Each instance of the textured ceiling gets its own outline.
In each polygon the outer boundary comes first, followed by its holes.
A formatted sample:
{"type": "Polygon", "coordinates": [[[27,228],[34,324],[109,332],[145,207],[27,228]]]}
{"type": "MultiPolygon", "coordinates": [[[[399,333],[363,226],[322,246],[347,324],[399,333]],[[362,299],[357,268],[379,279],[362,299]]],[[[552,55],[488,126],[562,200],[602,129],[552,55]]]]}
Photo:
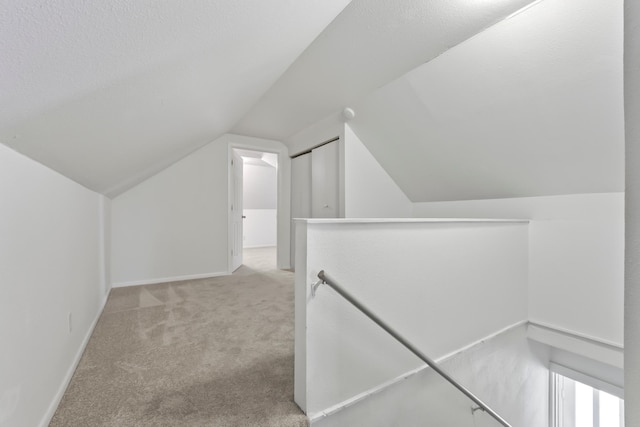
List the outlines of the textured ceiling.
{"type": "Polygon", "coordinates": [[[622,0],[545,0],[505,20],[512,13],[529,4],[531,0],[256,0],[216,1],[98,0],[0,0],[0,141],[92,189],[113,197],[226,132],[283,140],[349,105],[357,111],[352,127],[393,178],[414,201],[447,200],[622,190],[623,159],[622,106],[622,0]],[[407,76],[386,84],[413,69],[407,76]]]}
{"type": "Polygon", "coordinates": [[[0,0],[0,141],[98,192],[115,195],[230,129],[350,1],[346,0],[248,0],[218,1],[136,0],[84,1],[0,0]]]}
{"type": "Polygon", "coordinates": [[[526,5],[533,0],[354,0],[328,27],[287,71],[281,78],[233,129],[234,133],[284,140],[306,127],[347,106],[376,89],[421,64],[426,62],[526,5]]]}
{"type": "Polygon", "coordinates": [[[353,104],[357,115],[350,125],[386,170],[413,201],[418,202],[624,191],[624,143],[622,67],[623,51],[623,0],[545,0],[481,33],[353,104]]]}

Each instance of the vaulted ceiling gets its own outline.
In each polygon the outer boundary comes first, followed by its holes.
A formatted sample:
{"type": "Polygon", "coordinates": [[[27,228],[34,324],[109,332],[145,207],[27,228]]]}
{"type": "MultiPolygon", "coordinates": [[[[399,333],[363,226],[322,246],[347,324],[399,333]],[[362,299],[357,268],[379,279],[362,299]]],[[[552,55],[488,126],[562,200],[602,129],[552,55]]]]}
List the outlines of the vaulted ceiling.
{"type": "Polygon", "coordinates": [[[354,0],[309,47],[276,83],[233,129],[237,133],[283,140],[321,119],[352,104],[381,86],[439,55],[532,2],[532,0],[398,0],[391,1],[370,0],[354,0]]]}
{"type": "Polygon", "coordinates": [[[624,191],[623,36],[623,0],[545,0],[492,27],[364,97],[352,105],[357,115],[350,125],[386,170],[412,201],[418,202],[499,198],[624,191]]]}
{"type": "Polygon", "coordinates": [[[96,191],[113,196],[229,130],[342,10],[351,0],[235,0],[231,1],[193,0],[131,0],[89,1],[0,0],[0,141],[96,191]]]}
{"type": "Polygon", "coordinates": [[[116,195],[226,132],[233,131],[249,135],[283,139],[346,105],[352,103],[422,63],[427,62],[531,2],[527,0],[296,0],[174,1],[142,0],[80,1],[0,0],[0,141],[92,189],[111,196],[116,195]]]}

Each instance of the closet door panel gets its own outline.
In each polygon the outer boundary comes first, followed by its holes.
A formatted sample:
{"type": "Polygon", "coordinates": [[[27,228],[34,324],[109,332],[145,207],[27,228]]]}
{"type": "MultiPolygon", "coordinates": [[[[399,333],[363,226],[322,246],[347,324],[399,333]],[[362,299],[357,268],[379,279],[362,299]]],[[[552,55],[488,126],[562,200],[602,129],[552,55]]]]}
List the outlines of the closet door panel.
{"type": "Polygon", "coordinates": [[[299,218],[311,218],[311,196],[312,192],[311,175],[311,169],[312,165],[311,158],[311,152],[292,159],[291,168],[291,238],[291,266],[295,267],[295,225],[292,219],[299,218]]]}
{"type": "Polygon", "coordinates": [[[291,218],[311,218],[311,197],[312,192],[311,175],[312,162],[311,161],[311,152],[292,159],[291,172],[292,179],[291,182],[292,194],[291,201],[292,205],[291,218]]]}
{"type": "Polygon", "coordinates": [[[339,142],[335,141],[312,150],[311,157],[311,185],[312,189],[311,202],[311,212],[313,218],[339,218],[339,142]]]}

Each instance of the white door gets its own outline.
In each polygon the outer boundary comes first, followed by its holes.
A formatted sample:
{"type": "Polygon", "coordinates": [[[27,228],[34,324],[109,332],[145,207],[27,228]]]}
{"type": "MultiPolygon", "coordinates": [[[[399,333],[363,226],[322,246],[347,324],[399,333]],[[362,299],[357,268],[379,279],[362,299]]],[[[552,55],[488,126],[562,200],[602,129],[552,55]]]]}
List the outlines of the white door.
{"type": "Polygon", "coordinates": [[[299,218],[311,218],[311,195],[312,191],[311,180],[311,152],[292,159],[291,168],[291,216],[292,220],[291,229],[291,266],[295,268],[295,225],[292,219],[299,218]]]}
{"type": "Polygon", "coordinates": [[[231,189],[232,193],[231,215],[232,219],[232,244],[231,242],[232,271],[234,271],[242,265],[243,255],[243,166],[243,160],[234,150],[231,163],[232,171],[231,189]]]}
{"type": "Polygon", "coordinates": [[[312,150],[312,195],[312,218],[339,218],[339,142],[335,141],[312,150]]]}

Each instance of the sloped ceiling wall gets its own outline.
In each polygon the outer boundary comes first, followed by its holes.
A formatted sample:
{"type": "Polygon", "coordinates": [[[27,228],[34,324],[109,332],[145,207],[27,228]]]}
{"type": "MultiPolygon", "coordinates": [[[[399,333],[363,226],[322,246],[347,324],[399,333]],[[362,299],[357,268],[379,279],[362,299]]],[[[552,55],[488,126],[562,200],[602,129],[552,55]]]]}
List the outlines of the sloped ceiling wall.
{"type": "Polygon", "coordinates": [[[358,100],[381,86],[439,55],[532,2],[533,0],[354,0],[308,48],[277,82],[231,131],[235,133],[284,140],[303,129],[358,100]]]}
{"type": "Polygon", "coordinates": [[[114,197],[228,131],[281,140],[439,54],[508,15],[533,0],[353,0],[234,0],[197,0],[82,1],[0,0],[0,141],[96,191],[114,197]]]}
{"type": "Polygon", "coordinates": [[[413,202],[477,199],[624,191],[624,157],[622,64],[623,54],[623,0],[544,0],[477,35],[353,104],[357,117],[349,124],[413,202]]]}
{"type": "Polygon", "coordinates": [[[227,131],[282,140],[348,105],[355,108],[357,116],[350,124],[371,152],[414,202],[593,192],[623,191],[622,75],[622,0],[543,0],[505,20],[512,13],[530,4],[532,0],[399,0],[209,1],[78,1],[0,0],[0,141],[96,191],[112,196],[117,195],[227,131]],[[387,84],[413,68],[406,76],[387,84]]]}
{"type": "Polygon", "coordinates": [[[229,130],[351,0],[299,0],[170,1],[142,0],[80,1],[0,0],[0,141],[98,192],[115,195],[229,130]]]}

